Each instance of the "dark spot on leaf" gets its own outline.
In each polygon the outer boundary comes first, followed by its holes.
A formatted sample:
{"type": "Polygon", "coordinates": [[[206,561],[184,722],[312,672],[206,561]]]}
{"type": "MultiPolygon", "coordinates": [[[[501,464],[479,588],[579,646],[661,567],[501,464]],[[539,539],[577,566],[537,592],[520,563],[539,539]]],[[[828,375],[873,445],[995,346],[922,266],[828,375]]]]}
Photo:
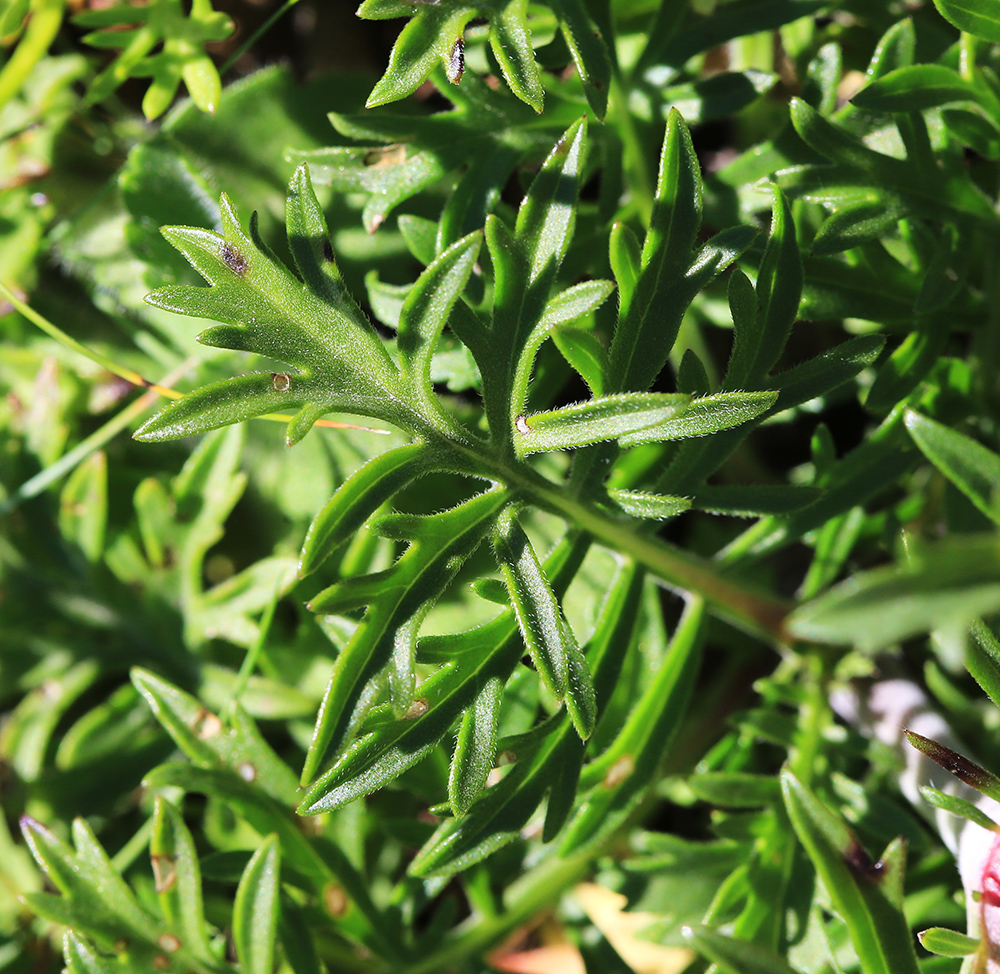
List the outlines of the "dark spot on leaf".
{"type": "Polygon", "coordinates": [[[220,254],[221,258],[228,268],[236,274],[241,277],[245,276],[249,269],[249,260],[235,247],[228,241],[224,241],[220,247],[220,254]]]}
{"type": "Polygon", "coordinates": [[[275,392],[286,392],[290,389],[291,381],[290,376],[285,373],[272,373],[272,386],[275,392]]]}
{"type": "Polygon", "coordinates": [[[860,843],[855,838],[844,854],[844,860],[853,873],[861,878],[875,882],[880,880],[883,867],[882,862],[873,862],[870,856],[860,843]]]}
{"type": "Polygon", "coordinates": [[[328,238],[324,238],[323,243],[323,256],[326,261],[330,263],[334,263],[334,254],[331,242],[328,238]]]}

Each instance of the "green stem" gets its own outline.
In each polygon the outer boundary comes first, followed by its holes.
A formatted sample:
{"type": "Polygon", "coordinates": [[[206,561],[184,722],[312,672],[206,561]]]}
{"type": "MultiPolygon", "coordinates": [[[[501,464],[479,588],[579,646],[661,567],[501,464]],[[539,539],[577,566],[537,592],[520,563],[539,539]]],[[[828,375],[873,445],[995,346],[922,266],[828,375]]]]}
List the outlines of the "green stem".
{"type": "Polygon", "coordinates": [[[180,398],[180,394],[168,389],[161,391],[161,387],[154,387],[135,372],[119,365],[112,360],[80,343],[21,299],[6,285],[0,282],[0,296],[6,299],[16,311],[45,333],[67,348],[88,359],[113,374],[137,386],[151,388],[160,394],[175,398],[180,398]]]}
{"type": "Polygon", "coordinates": [[[47,52],[62,23],[64,0],[36,0],[30,20],[22,38],[13,54],[0,71],[0,109],[21,91],[26,80],[47,52]]]}
{"type": "Polygon", "coordinates": [[[435,440],[444,451],[458,454],[456,469],[472,471],[506,485],[542,508],[556,514],[609,548],[634,559],[668,588],[700,597],[718,613],[739,627],[772,643],[788,643],[783,622],[795,607],[792,602],[726,575],[719,565],[675,547],[660,539],[638,532],[576,497],[563,485],[552,483],[526,466],[510,463],[477,447],[442,439],[437,431],[428,430],[423,435],[435,440]]]}
{"type": "Polygon", "coordinates": [[[959,67],[961,76],[968,81],[975,81],[976,36],[963,31],[960,35],[960,42],[959,67]]]}
{"type": "MultiPolygon", "coordinates": [[[[152,390],[145,393],[59,459],[22,484],[14,493],[0,504],[0,518],[9,513],[25,501],[36,496],[71,471],[91,454],[102,447],[120,432],[129,426],[157,401],[159,394],[152,390]]],[[[164,379],[164,383],[169,384],[180,378],[193,364],[192,360],[187,360],[164,379]]]]}
{"type": "Polygon", "coordinates": [[[784,620],[794,607],[791,602],[725,576],[713,563],[663,542],[631,530],[555,486],[535,481],[527,486],[540,506],[556,513],[590,534],[594,539],[623,554],[630,556],[670,588],[699,596],[719,613],[738,625],[771,642],[785,642],[784,620]]]}

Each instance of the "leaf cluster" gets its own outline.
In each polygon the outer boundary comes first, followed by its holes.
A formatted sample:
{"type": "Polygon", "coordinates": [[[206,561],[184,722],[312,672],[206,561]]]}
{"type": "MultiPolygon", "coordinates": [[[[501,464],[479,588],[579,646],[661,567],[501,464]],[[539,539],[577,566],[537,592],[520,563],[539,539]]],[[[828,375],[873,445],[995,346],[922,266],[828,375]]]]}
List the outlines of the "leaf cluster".
{"type": "MultiPolygon", "coordinates": [[[[724,971],[945,970],[917,957],[915,942],[974,971],[990,946],[974,929],[963,935],[949,851],[895,795],[898,758],[833,716],[846,681],[894,666],[919,676],[959,733],[982,744],[979,764],[918,736],[914,745],[993,795],[992,709],[1000,701],[996,265],[1000,97],[996,21],[985,2],[928,6],[905,19],[849,3],[838,16],[818,0],[732,0],[715,8],[651,3],[365,0],[360,20],[402,20],[380,81],[338,75],[302,88],[276,69],[224,88],[204,46],[231,31],[209,3],[158,2],[83,12],[84,43],[122,50],[111,64],[53,54],[53,80],[18,87],[3,131],[38,131],[40,153],[57,174],[67,126],[133,75],[154,79],[140,106],[148,119],[165,112],[182,79],[193,98],[140,140],[109,122],[123,165],[78,212],[56,197],[41,214],[27,189],[0,203],[27,254],[0,260],[55,318],[72,306],[99,362],[197,386],[140,423],[132,444],[114,437],[148,410],[150,392],[93,431],[96,406],[61,348],[26,332],[33,313],[11,288],[13,345],[0,359],[12,406],[0,468],[4,492],[0,755],[13,783],[0,826],[1,875],[34,917],[0,894],[0,970],[26,971],[44,921],[67,928],[59,947],[68,971],[444,971],[516,966],[500,945],[547,910],[587,970],[636,970],[634,947],[576,884],[589,877],[645,918],[645,945],[724,971]],[[284,450],[256,417],[284,423],[284,450]]],[[[24,30],[0,72],[0,96],[36,32],[62,23],[62,4],[7,4],[3,29],[24,30]]],[[[942,790],[923,793],[928,806],[991,828],[981,808],[942,790]]]]}

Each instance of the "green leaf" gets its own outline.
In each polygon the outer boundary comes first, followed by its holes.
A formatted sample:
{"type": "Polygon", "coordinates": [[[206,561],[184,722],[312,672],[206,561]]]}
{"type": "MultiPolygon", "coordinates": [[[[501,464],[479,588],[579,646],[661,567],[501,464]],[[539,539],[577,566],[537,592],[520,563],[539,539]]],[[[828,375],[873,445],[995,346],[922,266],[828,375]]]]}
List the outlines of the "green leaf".
{"type": "Polygon", "coordinates": [[[875,362],[885,343],[884,337],[879,335],[866,335],[853,338],[830,349],[801,364],[780,373],[768,380],[767,385],[778,392],[778,396],[772,407],[772,412],[777,413],[828,394],[852,379],[861,371],[875,362]]]}
{"type": "Polygon", "coordinates": [[[429,265],[436,255],[435,241],[437,234],[437,226],[435,222],[412,214],[402,214],[398,217],[397,224],[411,254],[425,266],[429,265]]]}
{"type": "Polygon", "coordinates": [[[686,9],[684,17],[673,31],[665,31],[652,37],[643,58],[644,63],[681,66],[695,55],[723,45],[730,40],[761,31],[771,31],[804,17],[811,16],[824,8],[823,0],[757,0],[738,4],[724,17],[707,16],[696,9],[686,9]]]}
{"type": "Polygon", "coordinates": [[[301,553],[299,573],[303,576],[314,571],[339,547],[352,538],[370,516],[398,491],[432,469],[432,455],[423,443],[405,445],[382,453],[372,459],[345,481],[312,522],[306,536],[301,553]]]}
{"type": "Polygon", "coordinates": [[[0,36],[6,37],[18,33],[22,27],[22,22],[28,13],[31,0],[9,0],[0,16],[0,36]]]}
{"type": "Polygon", "coordinates": [[[178,787],[186,791],[218,797],[261,835],[276,833],[280,842],[282,863],[291,871],[296,870],[307,879],[313,892],[322,898],[328,894],[331,884],[346,894],[346,901],[337,920],[346,935],[359,939],[388,958],[399,959],[401,946],[398,926],[390,925],[372,903],[366,880],[350,862],[337,845],[306,835],[286,805],[278,803],[237,773],[221,769],[198,768],[188,764],[174,762],[158,766],[147,775],[144,784],[151,788],[178,787]]]}
{"type": "Polygon", "coordinates": [[[363,712],[355,714],[366,686],[389,661],[397,630],[439,597],[463,563],[480,544],[500,509],[508,502],[507,492],[497,487],[445,512],[422,518],[396,519],[393,525],[413,541],[391,569],[374,575],[346,579],[316,595],[310,606],[316,612],[335,612],[347,606],[370,605],[360,625],[337,659],[321,707],[303,771],[302,782],[310,782],[331,743],[338,747],[348,743],[357,731],[363,712]]]}
{"type": "Polygon", "coordinates": [[[782,773],[781,779],[786,808],[796,833],[823,882],[837,911],[845,922],[864,974],[916,974],[919,970],[908,925],[900,909],[894,905],[888,886],[893,879],[887,858],[879,864],[874,863],[840,817],[825,806],[786,769],[782,773]]]}
{"type": "Polygon", "coordinates": [[[553,274],[564,258],[572,240],[576,214],[576,202],[586,155],[588,124],[584,116],[568,128],[552,149],[535,178],[518,212],[514,235],[524,247],[528,260],[528,283],[536,282],[544,273],[553,274]]]}
{"type": "Polygon", "coordinates": [[[277,835],[273,834],[267,836],[255,852],[242,875],[236,894],[233,911],[233,939],[242,974],[270,974],[274,970],[276,934],[280,909],[279,899],[280,885],[280,848],[277,835]]]}
{"type": "Polygon", "coordinates": [[[907,336],[904,340],[882,364],[865,400],[865,405],[868,410],[877,414],[888,412],[896,403],[905,399],[927,376],[935,366],[946,346],[950,329],[932,316],[930,321],[907,336]]]}
{"type": "Polygon", "coordinates": [[[737,808],[752,808],[772,805],[781,800],[780,783],[772,776],[735,772],[704,772],[689,777],[688,783],[697,798],[722,807],[737,808]]]}
{"type": "Polygon", "coordinates": [[[168,109],[182,77],[196,106],[204,112],[214,113],[222,91],[218,72],[203,50],[205,44],[225,40],[232,32],[235,24],[226,14],[214,11],[209,2],[195,3],[188,12],[178,0],[161,0],[147,10],[122,4],[111,7],[84,11],[73,18],[76,25],[98,29],[83,38],[85,42],[100,48],[122,48],[121,54],[90,83],[86,101],[90,104],[103,100],[130,77],[152,77],[152,82],[143,100],[143,112],[150,121],[168,109]],[[134,29],[121,31],[116,28],[134,25],[143,20],[147,22],[134,29]]]}
{"type": "Polygon", "coordinates": [[[917,933],[922,946],[929,952],[940,956],[951,957],[964,957],[977,953],[981,946],[981,940],[970,937],[950,929],[939,927],[932,927],[917,933]]]}
{"type": "Polygon", "coordinates": [[[818,255],[826,255],[839,253],[885,235],[905,213],[905,209],[890,198],[880,198],[872,200],[864,200],[837,207],[836,211],[822,224],[813,240],[812,253],[818,255]]]}
{"type": "MultiPolygon", "coordinates": [[[[385,73],[373,89],[366,103],[368,109],[403,98],[417,89],[438,65],[447,62],[456,43],[462,36],[466,25],[475,14],[475,7],[460,5],[442,9],[424,8],[414,14],[412,6],[404,8],[406,15],[412,15],[410,22],[405,26],[394,44],[385,73]]],[[[357,14],[362,17],[371,15],[363,4],[357,14]]]]}
{"type": "Polygon", "coordinates": [[[1000,41],[1000,12],[992,0],[935,0],[935,5],[942,16],[960,30],[995,43],[1000,41]]]}
{"type": "MultiPolygon", "coordinates": [[[[156,946],[159,926],[151,915],[139,905],[130,889],[116,870],[87,823],[80,819],[73,821],[72,832],[75,850],[35,820],[25,815],[21,821],[22,832],[32,854],[53,885],[62,895],[63,923],[70,917],[69,925],[89,936],[100,938],[104,943],[113,943],[122,937],[156,946]]],[[[198,970],[205,970],[201,964],[197,964],[198,970]]]]}
{"type": "Polygon", "coordinates": [[[517,452],[522,457],[534,453],[581,447],[603,441],[617,439],[647,427],[655,427],[667,420],[685,413],[691,404],[691,397],[679,394],[655,394],[626,393],[608,396],[546,412],[518,417],[515,424],[518,435],[516,441],[517,452]]]}
{"type": "Polygon", "coordinates": [[[641,248],[638,240],[631,228],[626,223],[616,222],[612,227],[609,239],[609,259],[619,292],[619,319],[626,317],[641,271],[641,248]]]}
{"type": "MultiPolygon", "coordinates": [[[[934,187],[930,186],[921,168],[908,159],[901,160],[871,149],[841,128],[826,120],[810,106],[798,99],[793,99],[791,106],[792,120],[797,132],[811,148],[849,173],[848,180],[856,186],[858,192],[867,196],[872,185],[897,191],[904,196],[909,206],[932,219],[939,219],[943,209],[965,218],[971,217],[989,225],[994,218],[986,213],[990,206],[985,197],[964,174],[944,174],[934,187]]],[[[817,174],[822,181],[836,176],[840,170],[833,171],[818,169],[817,174]]]]}
{"type": "Polygon", "coordinates": [[[912,410],[907,410],[904,421],[908,431],[921,452],[983,513],[1000,526],[1000,507],[997,491],[1000,484],[1000,456],[967,436],[932,420],[912,410]]]}
{"type": "Polygon", "coordinates": [[[201,432],[287,407],[299,408],[303,418],[290,423],[288,437],[294,443],[323,412],[334,410],[362,411],[410,426],[415,416],[401,404],[397,370],[371,327],[341,285],[318,206],[305,169],[300,167],[293,179],[288,199],[289,246],[313,288],[305,288],[267,249],[259,235],[254,217],[245,233],[228,198],[222,197],[223,233],[184,227],[163,228],[164,235],[210,283],[210,288],[175,285],[156,290],[146,298],[154,306],[181,313],[228,322],[208,329],[198,337],[202,343],[256,353],[288,362],[293,368],[289,373],[248,375],[208,385],[163,409],[136,432],[136,439],[155,441],[201,432]]]}
{"type": "Polygon", "coordinates": [[[735,485],[717,486],[707,485],[697,489],[691,501],[692,507],[712,513],[743,517],[756,517],[764,515],[787,515],[802,509],[819,499],[823,491],[815,487],[803,485],[735,485]]]}
{"type": "Polygon", "coordinates": [[[449,802],[455,815],[461,815],[466,813],[485,786],[496,757],[498,716],[503,687],[501,681],[495,677],[486,680],[471,706],[466,709],[461,722],[450,768],[448,786],[449,802]]]}
{"type": "Polygon", "coordinates": [[[734,115],[751,104],[773,87],[778,80],[777,74],[750,69],[745,71],[723,72],[692,82],[669,86],[663,90],[663,102],[681,113],[688,125],[694,125],[715,119],[734,115]]]}
{"type": "Polygon", "coordinates": [[[216,715],[205,709],[197,699],[152,673],[137,667],[131,671],[132,681],[149,705],[157,719],[188,758],[197,765],[208,768],[227,768],[249,780],[253,780],[258,790],[280,801],[290,801],[294,795],[296,783],[289,769],[264,740],[250,719],[239,708],[234,712],[231,728],[227,728],[216,715]]]}
{"type": "Polygon", "coordinates": [[[699,665],[704,608],[700,600],[690,600],[675,630],[666,655],[630,713],[622,729],[602,755],[587,766],[581,779],[581,796],[560,845],[561,855],[597,845],[619,826],[652,781],[682,721],[699,665]]]}
{"type": "Polygon", "coordinates": [[[537,327],[545,312],[552,283],[572,239],[575,225],[576,202],[586,149],[586,118],[576,120],[552,149],[532,183],[518,213],[513,236],[500,219],[490,216],[486,224],[486,238],[494,268],[495,282],[492,321],[487,338],[479,339],[477,332],[465,330],[461,336],[473,351],[482,375],[486,414],[492,438],[506,448],[511,439],[513,422],[523,409],[537,349],[547,335],[547,326],[537,327]]]}
{"type": "Polygon", "coordinates": [[[437,400],[431,385],[431,358],[451,311],[469,279],[478,256],[482,241],[482,234],[477,231],[458,241],[442,253],[428,266],[408,292],[401,308],[397,336],[397,347],[403,368],[403,375],[414,384],[416,393],[421,396],[426,404],[436,404],[437,400]]]}
{"type": "Polygon", "coordinates": [[[690,498],[679,497],[619,489],[609,488],[608,493],[611,500],[626,513],[632,516],[647,519],[665,520],[674,517],[690,508],[692,503],[690,498]]]}
{"type": "Polygon", "coordinates": [[[997,106],[995,100],[990,98],[987,90],[962,77],[958,72],[939,64],[922,64],[903,67],[887,73],[864,88],[852,97],[852,102],[859,107],[875,111],[917,111],[953,102],[973,101],[996,112],[997,106]]]}
{"type": "MultiPolygon", "coordinates": [[[[609,354],[609,389],[616,390],[646,390],[662,367],[673,345],[686,304],[673,306],[671,288],[678,288],[688,270],[696,235],[701,222],[702,192],[700,169],[688,131],[678,111],[672,110],[667,119],[652,216],[644,242],[634,291],[626,298],[629,289],[616,268],[616,276],[623,295],[622,307],[609,354]]],[[[629,272],[619,265],[627,277],[629,272]]]]}
{"type": "Polygon", "coordinates": [[[526,648],[544,684],[558,700],[564,699],[574,725],[583,740],[590,736],[596,719],[594,690],[589,671],[572,631],[564,616],[530,542],[517,521],[513,510],[508,509],[497,520],[492,534],[493,545],[526,648]]]}
{"type": "Polygon", "coordinates": [[[594,333],[578,329],[553,329],[552,336],[554,343],[568,363],[577,371],[587,384],[593,396],[599,398],[604,392],[607,369],[607,355],[604,345],[594,333]]]}
{"type": "Polygon", "coordinates": [[[988,831],[995,831],[998,824],[971,802],[929,786],[924,786],[920,788],[920,795],[932,806],[962,817],[988,831]]]}
{"type": "Polygon", "coordinates": [[[659,421],[625,433],[618,438],[622,446],[628,447],[646,443],[705,436],[735,427],[755,419],[772,410],[779,399],[779,393],[772,391],[753,392],[722,392],[714,395],[692,399],[688,408],[675,417],[668,417],[659,421]]]}
{"type": "Polygon", "coordinates": [[[527,23],[528,0],[506,0],[499,12],[490,19],[489,41],[494,55],[508,84],[515,95],[540,114],[542,110],[544,97],[539,68],[535,60],[531,42],[531,33],[527,23]]]}
{"type": "Polygon", "coordinates": [[[214,962],[214,955],[209,944],[209,933],[204,914],[199,863],[194,841],[176,807],[158,795],[155,801],[150,849],[158,898],[169,928],[183,947],[209,965],[214,962]]]}
{"type": "Polygon", "coordinates": [[[684,937],[696,950],[711,961],[725,974],[798,974],[781,956],[762,945],[731,937],[705,927],[683,929],[684,937]]]}
{"type": "Polygon", "coordinates": [[[914,61],[916,46],[916,34],[912,18],[907,18],[894,23],[880,38],[871,59],[867,75],[872,80],[876,80],[897,69],[911,65],[914,61]]]}
{"type": "Polygon", "coordinates": [[[798,638],[838,644],[853,643],[864,651],[871,651],[916,634],[932,630],[954,632],[965,630],[977,616],[1000,609],[1000,544],[994,536],[955,536],[917,547],[911,563],[862,573],[793,611],[787,623],[789,633],[798,638]]]}
{"type": "Polygon", "coordinates": [[[604,280],[588,280],[572,286],[554,295],[548,302],[537,327],[554,328],[566,326],[596,310],[614,292],[614,283],[604,280]]]}
{"type": "Polygon", "coordinates": [[[445,821],[416,856],[408,868],[411,875],[424,878],[447,876],[466,869],[516,839],[564,766],[571,764],[578,768],[582,757],[582,743],[574,733],[560,733],[568,724],[557,716],[537,739],[514,750],[517,759],[500,782],[485,792],[466,816],[445,821]]]}
{"type": "MultiPolygon", "coordinates": [[[[802,265],[796,238],[795,227],[788,204],[776,183],[772,188],[773,196],[772,226],[761,262],[756,285],[756,316],[752,358],[743,366],[744,357],[734,357],[726,378],[726,389],[756,386],[767,376],[785,346],[798,310],[802,284],[802,265]]],[[[743,342],[741,350],[748,348],[748,342],[743,342]]]]}
{"type": "Polygon", "coordinates": [[[604,120],[608,104],[608,94],[612,79],[612,65],[607,45],[598,27],[588,14],[585,4],[578,0],[554,0],[552,5],[560,20],[560,26],[584,87],[588,102],[598,120],[604,120]]]}
{"type": "MultiPolygon", "coordinates": [[[[543,831],[543,842],[553,837],[560,828],[564,811],[568,811],[567,797],[573,794],[583,755],[583,744],[561,711],[529,733],[504,744],[516,761],[499,783],[486,790],[465,816],[445,822],[419,852],[409,869],[415,876],[446,876],[468,867],[516,839],[547,792],[550,798],[543,831]]],[[[587,657],[593,672],[598,710],[602,710],[612,693],[623,664],[622,646],[630,645],[640,603],[642,576],[634,567],[625,567],[618,573],[601,610],[595,634],[587,648],[587,657]]]]}
{"type": "Polygon", "coordinates": [[[315,296],[334,309],[337,317],[347,322],[363,324],[365,320],[363,313],[347,290],[341,273],[336,261],[326,220],[313,188],[309,167],[304,164],[297,167],[289,184],[286,202],[286,224],[289,247],[297,269],[303,281],[315,296]]]}
{"type": "Polygon", "coordinates": [[[73,930],[67,930],[63,937],[63,958],[66,965],[67,974],[123,974],[123,967],[117,962],[97,955],[90,948],[73,930]]]}
{"type": "Polygon", "coordinates": [[[965,663],[969,672],[996,705],[1000,707],[1000,643],[992,629],[980,618],[972,623],[971,630],[972,640],[968,642],[965,663]]]}
{"type": "MultiPolygon", "coordinates": [[[[308,814],[330,810],[387,784],[426,755],[452,728],[456,720],[476,699],[481,689],[493,680],[505,682],[523,655],[524,645],[512,610],[508,609],[483,626],[447,640],[454,650],[433,658],[446,663],[421,684],[422,699],[426,702],[426,709],[419,719],[393,721],[358,739],[303,796],[300,812],[308,814]]],[[[577,570],[589,544],[584,540],[563,539],[546,559],[545,568],[555,593],[562,594],[577,570]]],[[[419,643],[420,655],[425,658],[427,639],[419,643]]]]}
{"type": "Polygon", "coordinates": [[[104,451],[97,451],[79,465],[67,481],[60,497],[59,527],[65,537],[75,541],[89,562],[96,562],[103,555],[107,513],[107,459],[104,451]]]}
{"type": "Polygon", "coordinates": [[[965,105],[946,108],[941,113],[942,120],[948,130],[961,142],[988,160],[1000,159],[1000,127],[997,120],[1000,110],[995,107],[990,115],[977,104],[967,103],[965,105]]]}

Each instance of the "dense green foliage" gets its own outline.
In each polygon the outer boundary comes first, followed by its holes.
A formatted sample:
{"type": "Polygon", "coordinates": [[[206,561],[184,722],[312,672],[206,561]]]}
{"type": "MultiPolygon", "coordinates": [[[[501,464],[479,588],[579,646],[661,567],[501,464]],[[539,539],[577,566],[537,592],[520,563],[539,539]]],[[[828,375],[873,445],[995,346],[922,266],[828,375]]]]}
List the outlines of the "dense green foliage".
{"type": "MultiPolygon", "coordinates": [[[[683,4],[648,0],[364,0],[337,56],[364,38],[382,61],[366,70],[322,72],[301,46],[290,69],[251,69],[280,31],[334,29],[324,4],[271,3],[254,32],[251,3],[163,0],[71,11],[62,0],[1,0],[0,305],[4,330],[0,470],[0,973],[473,972],[506,965],[531,937],[565,942],[578,970],[630,972],[633,945],[592,896],[621,891],[667,971],[902,973],[986,970],[979,936],[965,937],[960,880],[939,836],[898,794],[899,756],[834,719],[831,692],[882,667],[917,678],[986,767],[999,768],[1000,470],[1000,13],[994,0],[916,4],[759,0],[683,4]],[[159,383],[190,391],[154,411],[159,383]],[[126,406],[129,375],[151,388],[126,406]]],[[[939,791],[927,801],[984,825],[984,812],[939,791]]],[[[975,786],[992,795],[1000,782],[973,764],[975,786]]]]}

